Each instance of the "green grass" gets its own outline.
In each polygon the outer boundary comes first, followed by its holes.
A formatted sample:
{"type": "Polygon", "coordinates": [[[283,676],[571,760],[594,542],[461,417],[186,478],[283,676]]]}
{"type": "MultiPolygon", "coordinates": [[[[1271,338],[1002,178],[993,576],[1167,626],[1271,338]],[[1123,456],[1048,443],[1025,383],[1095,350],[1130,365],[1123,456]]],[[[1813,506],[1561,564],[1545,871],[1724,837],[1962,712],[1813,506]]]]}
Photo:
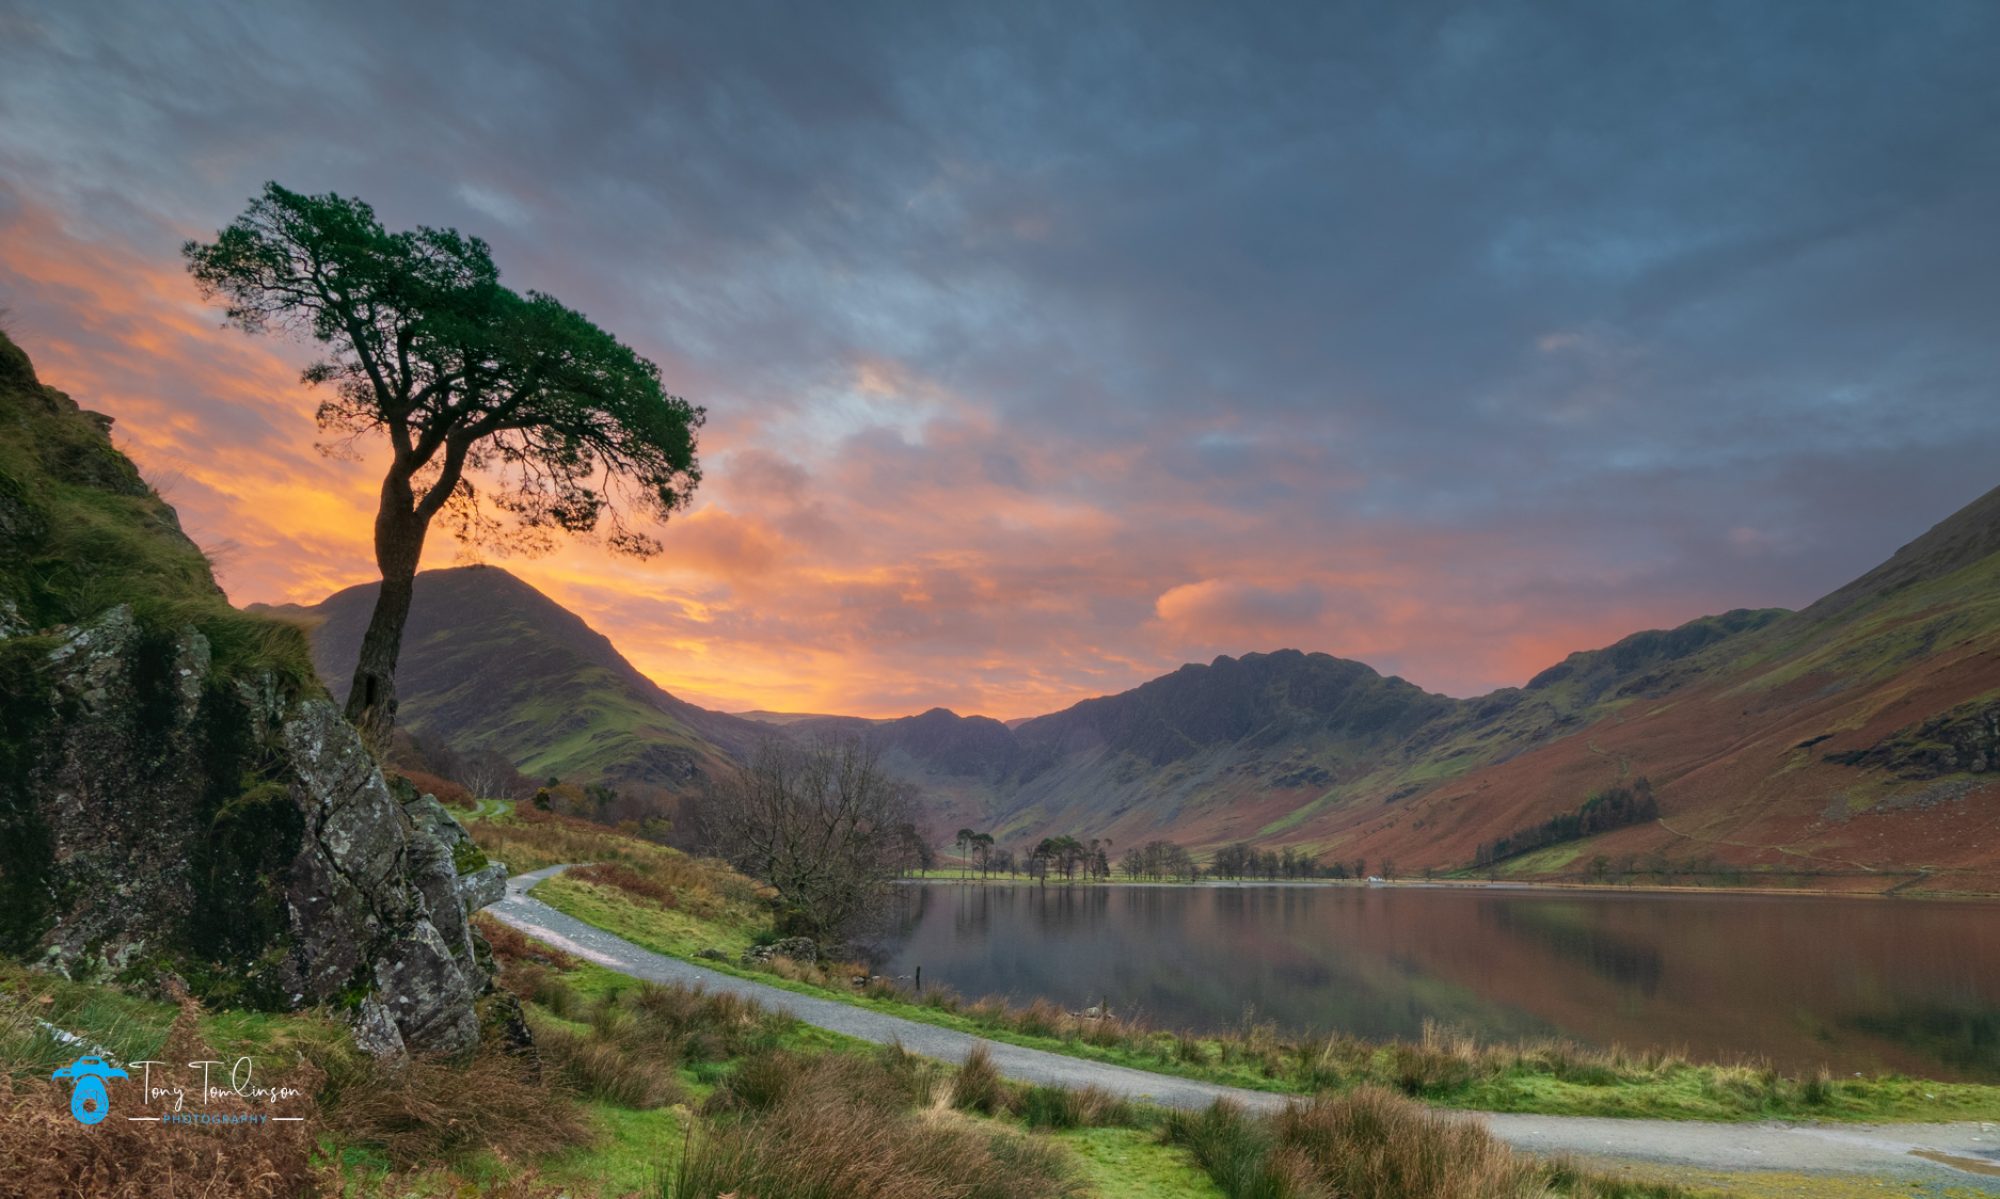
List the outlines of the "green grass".
{"type": "MultiPolygon", "coordinates": [[[[602,1136],[598,1143],[539,1163],[542,1180],[605,1199],[630,1193],[655,1194],[661,1180],[674,1175],[693,1114],[687,1103],[640,1112],[608,1103],[589,1103],[588,1115],[602,1136]]],[[[1055,1146],[1083,1185],[1082,1193],[1112,1199],[1215,1199],[1219,1194],[1185,1151],[1161,1143],[1150,1127],[1159,1117],[1148,1111],[1140,1121],[1149,1127],[1094,1128],[1039,1135],[1055,1146]]],[[[764,1050],[808,1057],[835,1053],[857,1059],[881,1060],[887,1050],[795,1021],[778,1020],[778,1032],[761,1040],[764,1050]]],[[[561,981],[591,1003],[612,1000],[643,985],[626,976],[580,961],[560,971],[561,981]]],[[[735,1058],[682,1069],[680,1076],[694,1106],[705,1104],[741,1067],[745,1059],[735,1058]]],[[[968,1126],[1005,1134],[1028,1131],[1022,1117],[1003,1111],[989,1117],[953,1116],[968,1126]]],[[[556,1021],[573,1030],[588,1031],[589,1022],[556,1018],[539,1005],[531,1005],[530,1016],[537,1026],[556,1021]]],[[[941,1078],[950,1076],[946,1067],[918,1066],[941,1078]]]]}
{"type": "Polygon", "coordinates": [[[665,1107],[646,1112],[594,1101],[586,1106],[591,1121],[601,1134],[599,1143],[586,1149],[569,1152],[547,1162],[543,1169],[546,1180],[565,1186],[572,1194],[611,1197],[651,1192],[679,1152],[687,1125],[687,1110],[683,1107],[665,1107]]]}
{"type": "MultiPolygon", "coordinates": [[[[118,989],[35,972],[0,958],[0,1070],[23,1077],[44,1075],[83,1052],[78,1046],[57,1042],[42,1032],[40,1021],[74,1034],[105,1049],[120,1060],[144,1059],[158,1052],[179,1009],[172,1004],[133,995],[118,989]]],[[[199,1024],[205,1040],[223,1050],[264,1059],[289,1059],[299,1054],[317,1058],[353,1052],[350,1035],[336,1017],[316,1009],[291,1014],[231,1009],[205,1012],[199,1024]]]]}
{"type": "MultiPolygon", "coordinates": [[[[353,1194],[392,1185],[398,1194],[471,1194],[533,1174],[537,1182],[605,1199],[635,1192],[651,1195],[677,1165],[694,1112],[731,1079],[749,1053],[783,1052],[809,1057],[828,1054],[880,1059],[882,1049],[781,1017],[762,1016],[754,1026],[718,1044],[708,1032],[708,1050],[665,1047],[680,1059],[681,1100],[645,1111],[598,1099],[582,1103],[582,1115],[598,1136],[592,1144],[526,1160],[501,1145],[472,1147],[418,1175],[395,1174],[381,1151],[323,1138],[325,1159],[339,1163],[353,1194]]],[[[103,987],[46,977],[12,965],[0,965],[0,1056],[17,1072],[46,1074],[42,1056],[59,1065],[76,1050],[35,1051],[22,1034],[37,1016],[101,1042],[122,1058],[155,1053],[175,1014],[175,1006],[103,987]]],[[[1182,1148],[1162,1143],[1155,1130],[1162,1113],[1140,1108],[1112,1118],[1134,1126],[1084,1128],[1031,1134],[1058,1150],[1085,1194],[1142,1199],[1214,1199],[1224,1193],[1182,1148]]],[[[325,1014],[217,1011],[202,1019],[203,1034],[222,1054],[253,1053],[261,1059],[303,1053],[317,1060],[353,1050],[344,1026],[325,1014]]],[[[555,967],[561,985],[576,996],[567,1019],[538,1004],[529,1004],[529,1021],[537,1028],[555,1024],[583,1036],[615,1036],[641,1049],[659,1042],[590,1010],[619,1007],[645,993],[645,983],[588,963],[572,962],[555,967]]],[[[1577,1105],[1576,1093],[1597,1089],[1623,1094],[1639,1108],[1627,1114],[1659,1114],[1657,1107],[1717,1105],[1727,1116],[1729,1105],[1702,1091],[1702,1076],[1689,1071],[1652,1088],[1592,1088],[1588,1082],[1535,1075],[1506,1082],[1521,1110],[1560,1110],[1577,1105]]],[[[951,1119],[1015,1136],[1027,1132],[1036,1107],[1028,1090],[1019,1087],[991,1116],[952,1115],[951,1119]]],[[[932,1023],[977,1027],[962,1014],[876,1001],[867,1005],[931,1018],[932,1023]]],[[[1723,1081],[1753,1091],[1768,1084],[1752,1072],[1739,1072],[1723,1081]]],[[[1939,1112],[1933,1104],[1917,1114],[1975,1119],[1992,1111],[1939,1112]]],[[[1941,1092],[1936,1084],[1907,1083],[1906,1101],[1920,1091],[1941,1092]]],[[[794,981],[757,976],[793,989],[829,993],[794,981]]],[[[1062,1049],[1060,1037],[1012,1038],[1062,1049]]],[[[1838,1114],[1845,1082],[1835,1082],[1831,1114],[1838,1114]]],[[[1210,1072],[1249,1069],[1212,1062],[1210,1072]]],[[[1104,1054],[1100,1047],[1070,1045],[1069,1049],[1104,1054]]],[[[1879,1102],[1882,1083],[1870,1083],[1870,1094],[1879,1102]]],[[[1157,1064],[1137,1053],[1133,1064],[1157,1064]]]]}
{"type": "Polygon", "coordinates": [[[558,876],[535,888],[535,897],[564,912],[658,952],[689,959],[704,948],[719,949],[733,959],[749,948],[767,923],[745,918],[739,910],[727,910],[709,918],[688,910],[651,907],[615,888],[558,876]]]}
{"type": "Polygon", "coordinates": [[[1223,1199],[1223,1193],[1184,1150],[1162,1145],[1154,1132],[1123,1128],[1098,1128],[1059,1133],[1056,1138],[1075,1156],[1082,1179],[1098,1193],[1107,1196],[1140,1196],[1146,1199],[1223,1199]]]}

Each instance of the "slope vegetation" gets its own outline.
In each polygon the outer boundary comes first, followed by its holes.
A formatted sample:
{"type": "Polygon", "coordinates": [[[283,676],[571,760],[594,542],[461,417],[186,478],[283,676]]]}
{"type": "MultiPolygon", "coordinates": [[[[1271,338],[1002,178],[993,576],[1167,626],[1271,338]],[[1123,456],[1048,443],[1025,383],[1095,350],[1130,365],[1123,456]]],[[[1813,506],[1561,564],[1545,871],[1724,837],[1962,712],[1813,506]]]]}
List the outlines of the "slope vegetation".
{"type": "MultiPolygon", "coordinates": [[[[499,749],[530,777],[649,785],[676,792],[711,776],[770,730],[754,723],[682,702],[647,679],[582,619],[501,568],[474,566],[420,573],[399,664],[400,720],[415,731],[435,736],[462,750],[499,749]]],[[[375,599],[377,584],[344,589],[315,606],[264,609],[310,626],[315,666],[337,696],[344,694],[375,599]]]]}

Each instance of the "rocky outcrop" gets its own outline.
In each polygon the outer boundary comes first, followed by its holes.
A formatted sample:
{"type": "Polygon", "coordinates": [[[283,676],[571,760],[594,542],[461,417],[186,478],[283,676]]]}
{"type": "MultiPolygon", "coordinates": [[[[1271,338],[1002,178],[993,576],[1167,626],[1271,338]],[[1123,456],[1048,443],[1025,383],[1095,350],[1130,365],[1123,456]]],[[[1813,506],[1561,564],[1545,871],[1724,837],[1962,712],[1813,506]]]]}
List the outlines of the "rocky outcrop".
{"type": "Polygon", "coordinates": [[[1848,765],[1885,769],[1905,779],[1930,779],[1961,772],[1977,774],[2000,769],[2000,699],[1985,699],[1964,703],[1915,726],[1901,730],[1873,747],[1828,756],[1829,760],[1848,765]]]}
{"type": "Polygon", "coordinates": [[[206,638],[190,626],[160,639],[123,604],[84,626],[56,631],[29,673],[42,694],[13,697],[16,708],[43,701],[5,799],[12,826],[35,834],[40,861],[13,855],[7,866],[15,918],[13,951],[66,975],[144,978],[173,970],[207,993],[262,1006],[336,1005],[350,1012],[372,1052],[452,1052],[471,1047],[478,1031],[472,1003],[488,984],[468,910],[493,899],[504,884],[504,867],[487,862],[434,798],[394,791],[352,729],[324,696],[285,698],[271,681],[216,685],[206,638]]]}
{"type": "Polygon", "coordinates": [[[110,423],[39,383],[19,349],[0,334],[0,952],[65,975],[152,985],[176,975],[196,994],[220,1004],[283,1008],[323,1004],[349,1014],[367,1048],[381,1054],[464,1051],[480,1034],[473,1001],[490,986],[487,954],[467,915],[501,893],[505,868],[489,863],[433,798],[394,788],[312,675],[302,633],[229,608],[198,549],[106,434],[110,423]]]}

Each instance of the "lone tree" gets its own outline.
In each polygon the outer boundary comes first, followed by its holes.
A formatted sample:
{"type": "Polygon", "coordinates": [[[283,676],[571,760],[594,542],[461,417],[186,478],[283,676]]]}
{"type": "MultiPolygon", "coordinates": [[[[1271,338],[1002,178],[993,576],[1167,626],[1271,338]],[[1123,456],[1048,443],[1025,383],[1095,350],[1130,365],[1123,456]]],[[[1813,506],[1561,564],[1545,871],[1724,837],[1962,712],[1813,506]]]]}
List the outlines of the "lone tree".
{"type": "Polygon", "coordinates": [[[212,242],[188,241],[182,252],[204,298],[222,300],[228,322],[253,333],[276,329],[310,336],[326,353],[305,370],[304,381],[328,389],[315,415],[333,453],[379,433],[390,449],[373,532],[381,585],[347,698],[347,715],[378,745],[395,722],[395,668],[426,535],[439,517],[460,540],[501,550],[544,551],[558,534],[602,531],[611,550],[644,557],[659,552],[659,541],[627,523],[628,513],[663,520],[687,504],[700,479],[695,444],[705,411],[664,390],[657,367],[552,295],[504,288],[485,242],[446,228],[389,233],[366,203],[337,195],[305,196],[272,183],[212,242]]]}

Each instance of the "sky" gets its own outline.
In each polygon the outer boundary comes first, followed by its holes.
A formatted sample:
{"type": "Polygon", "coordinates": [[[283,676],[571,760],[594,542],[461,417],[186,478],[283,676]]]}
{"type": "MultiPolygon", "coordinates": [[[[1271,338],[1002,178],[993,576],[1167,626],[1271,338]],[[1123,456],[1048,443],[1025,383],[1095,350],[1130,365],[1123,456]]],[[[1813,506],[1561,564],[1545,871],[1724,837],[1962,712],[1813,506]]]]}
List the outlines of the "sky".
{"type": "MultiPolygon", "coordinates": [[[[236,4],[0,0],[0,309],[47,381],[117,419],[115,437],[179,511],[235,602],[308,602],[375,576],[368,537],[383,447],[343,460],[316,452],[308,345],[226,329],[183,272],[178,246],[227,224],[266,181],[366,198],[391,228],[448,225],[487,239],[509,285],[552,292],[658,363],[671,390],[707,408],[701,492],[647,561],[576,541],[543,558],[496,560],[588,619],[663,687],[706,706],[893,716],[938,705],[1010,719],[1127,688],[1190,661],[1286,647],[1340,654],[1456,696],[1518,684],[1570,652],[1734,607],[1805,605],[2000,481],[2000,5],[1967,3],[1102,4],[236,4]]],[[[425,565],[472,561],[440,531],[425,565]]]]}

